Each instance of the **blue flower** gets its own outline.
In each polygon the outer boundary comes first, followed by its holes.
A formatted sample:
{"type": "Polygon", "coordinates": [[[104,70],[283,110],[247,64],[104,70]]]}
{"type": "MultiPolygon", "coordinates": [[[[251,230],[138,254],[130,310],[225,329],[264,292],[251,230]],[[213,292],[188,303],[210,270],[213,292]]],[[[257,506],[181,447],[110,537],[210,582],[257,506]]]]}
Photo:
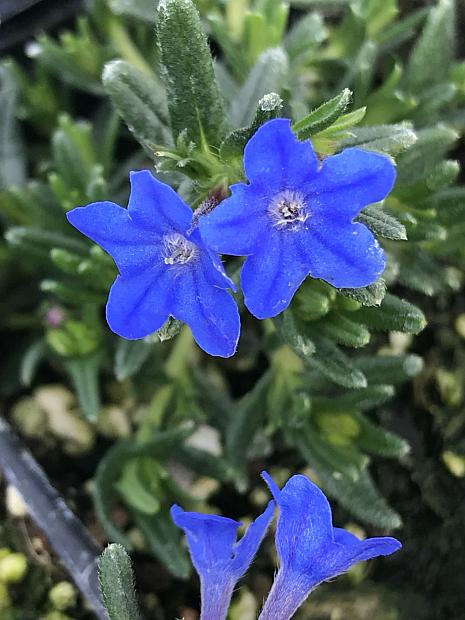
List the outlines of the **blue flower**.
{"type": "Polygon", "coordinates": [[[293,133],[288,119],[275,119],[264,124],[249,141],[244,151],[244,165],[249,184],[239,183],[231,187],[232,195],[221,203],[212,213],[202,218],[199,225],[204,241],[220,253],[247,257],[241,277],[246,306],[258,319],[275,316],[287,308],[295,292],[306,277],[320,278],[339,288],[367,286],[379,278],[385,267],[385,255],[367,226],[352,221],[364,207],[385,198],[393,186],[396,174],[392,160],[383,155],[352,148],[324,160],[321,165],[310,141],[300,142],[293,133]]]}
{"type": "Polygon", "coordinates": [[[201,580],[201,593],[202,603],[201,620],[222,620],[226,617],[233,590],[238,580],[247,570],[266,532],[274,513],[275,505],[274,501],[270,501],[265,511],[250,525],[242,538],[236,543],[238,529],[243,523],[225,517],[185,511],[175,504],[171,510],[173,520],[186,534],[192,560],[201,580]]]}
{"type": "Polygon", "coordinates": [[[111,289],[107,305],[107,322],[115,333],[127,339],[140,339],[158,330],[170,315],[189,325],[199,346],[209,354],[228,357],[235,353],[239,336],[240,321],[236,303],[226,289],[235,287],[226,275],[219,259],[203,242],[198,229],[192,226],[193,213],[172,188],[153,177],[149,171],[131,172],[131,193],[127,210],[111,202],[99,202],[75,209],[68,213],[68,219],[73,226],[97,243],[113,257],[120,273],[111,289]]]}
{"type": "Polygon", "coordinates": [[[370,538],[362,541],[348,531],[333,527],[331,509],[327,499],[321,490],[305,476],[301,475],[292,476],[281,491],[266,471],[263,475],[280,510],[280,514],[276,534],[276,545],[280,562],[280,566],[273,585],[260,616],[259,620],[289,620],[314,588],[324,581],[334,578],[349,569],[353,564],[379,556],[390,555],[401,548],[401,542],[391,537],[370,538]]]}

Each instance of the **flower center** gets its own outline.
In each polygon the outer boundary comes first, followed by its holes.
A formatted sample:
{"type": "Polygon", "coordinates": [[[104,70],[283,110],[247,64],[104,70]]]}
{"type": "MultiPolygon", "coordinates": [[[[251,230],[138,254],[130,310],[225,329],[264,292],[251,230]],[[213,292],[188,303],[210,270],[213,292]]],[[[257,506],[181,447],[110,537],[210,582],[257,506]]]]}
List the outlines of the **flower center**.
{"type": "Polygon", "coordinates": [[[197,245],[187,239],[181,233],[171,233],[163,237],[163,249],[162,251],[165,264],[171,266],[184,265],[194,260],[198,257],[199,251],[197,245]]]}
{"type": "Polygon", "coordinates": [[[269,204],[268,211],[275,227],[279,229],[297,230],[309,217],[307,205],[304,195],[298,191],[288,190],[284,190],[275,196],[269,204]]]}

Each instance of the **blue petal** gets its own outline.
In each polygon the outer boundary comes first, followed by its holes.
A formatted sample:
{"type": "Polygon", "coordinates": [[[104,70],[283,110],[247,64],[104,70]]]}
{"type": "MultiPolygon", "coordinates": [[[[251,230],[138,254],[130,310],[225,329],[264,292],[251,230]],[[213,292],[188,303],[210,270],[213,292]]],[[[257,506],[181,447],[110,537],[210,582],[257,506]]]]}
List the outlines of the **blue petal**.
{"type": "Polygon", "coordinates": [[[147,170],[130,173],[131,187],[128,209],[131,218],[136,225],[148,231],[160,234],[175,230],[184,233],[191,225],[193,213],[176,192],[168,185],[158,180],[147,170]]]}
{"type": "Polygon", "coordinates": [[[74,209],[67,214],[68,221],[81,232],[98,244],[113,257],[120,272],[124,275],[137,274],[146,269],[159,259],[160,252],[158,246],[160,242],[159,237],[150,236],[144,231],[136,227],[132,221],[127,210],[111,202],[98,202],[74,209]]]}
{"type": "Polygon", "coordinates": [[[237,184],[230,187],[232,195],[223,201],[209,214],[200,218],[199,226],[203,241],[217,251],[223,253],[239,256],[243,256],[253,253],[263,240],[270,226],[270,221],[266,211],[269,200],[269,190],[243,184],[237,184]]]}
{"type": "Polygon", "coordinates": [[[161,327],[169,316],[170,299],[174,283],[165,266],[160,266],[133,277],[127,277],[118,276],[110,291],[106,311],[107,321],[111,329],[117,334],[127,339],[139,339],[151,334],[161,327]]]}
{"type": "Polygon", "coordinates": [[[203,272],[206,279],[209,283],[223,289],[231,289],[236,293],[237,288],[234,282],[229,278],[217,253],[213,251],[209,246],[205,244],[198,229],[194,229],[188,237],[188,239],[196,243],[201,250],[200,257],[203,272]]]}
{"type": "Polygon", "coordinates": [[[352,219],[367,205],[383,200],[391,190],[395,182],[396,176],[396,169],[391,159],[384,155],[355,148],[350,148],[324,160],[321,169],[313,179],[302,187],[314,208],[318,210],[324,210],[328,216],[340,221],[341,216],[352,219]]]}
{"type": "Polygon", "coordinates": [[[311,277],[323,279],[337,288],[361,287],[370,285],[379,278],[385,269],[386,261],[384,252],[369,229],[361,223],[353,223],[334,226],[328,221],[310,227],[301,237],[301,250],[307,263],[311,277]]]}
{"type": "Polygon", "coordinates": [[[254,254],[246,259],[241,275],[241,280],[245,304],[249,310],[255,317],[262,319],[275,316],[287,308],[294,294],[309,272],[310,268],[308,257],[301,250],[299,238],[299,234],[287,231],[279,231],[271,229],[263,244],[254,254]]]}
{"type": "Polygon", "coordinates": [[[264,472],[261,476],[268,482],[280,509],[280,513],[276,535],[276,545],[283,569],[302,574],[307,574],[315,569],[316,558],[320,556],[319,550],[324,546],[333,541],[332,516],[330,506],[323,492],[305,476],[301,475],[292,476],[281,491],[277,492],[268,474],[264,472]]]}
{"type": "Polygon", "coordinates": [[[181,507],[174,505],[171,509],[171,516],[176,525],[184,530],[188,540],[192,561],[199,574],[203,576],[210,571],[229,571],[234,546],[241,523],[228,518],[215,515],[210,515],[193,512],[185,512],[181,507]]]}
{"type": "Polygon", "coordinates": [[[232,567],[238,578],[243,575],[251,563],[266,533],[270,523],[274,515],[275,507],[275,501],[270,501],[264,512],[250,525],[242,538],[237,544],[234,551],[234,558],[232,562],[232,567]]]}
{"type": "Polygon", "coordinates": [[[176,279],[176,297],[173,301],[171,313],[175,318],[188,324],[197,343],[202,349],[211,355],[225,357],[231,357],[236,351],[240,330],[240,319],[236,303],[231,295],[225,290],[211,284],[206,278],[202,268],[188,269],[176,279]]]}
{"type": "Polygon", "coordinates": [[[342,544],[333,543],[327,546],[325,550],[326,556],[325,562],[319,568],[319,581],[327,580],[335,577],[346,571],[355,564],[361,561],[365,561],[376,557],[389,555],[401,549],[402,545],[397,539],[389,537],[370,538],[363,541],[355,540],[350,539],[347,545],[348,538],[344,536],[345,542],[342,544]]]}
{"type": "Polygon", "coordinates": [[[335,527],[333,528],[334,542],[339,544],[346,545],[346,546],[360,543],[360,539],[358,539],[354,534],[344,529],[335,527]]]}
{"type": "Polygon", "coordinates": [[[319,164],[318,158],[310,141],[300,142],[291,129],[291,121],[287,119],[274,119],[262,125],[246,145],[244,152],[244,166],[247,178],[257,185],[274,189],[298,189],[306,181],[311,179],[317,171],[319,164]]]}

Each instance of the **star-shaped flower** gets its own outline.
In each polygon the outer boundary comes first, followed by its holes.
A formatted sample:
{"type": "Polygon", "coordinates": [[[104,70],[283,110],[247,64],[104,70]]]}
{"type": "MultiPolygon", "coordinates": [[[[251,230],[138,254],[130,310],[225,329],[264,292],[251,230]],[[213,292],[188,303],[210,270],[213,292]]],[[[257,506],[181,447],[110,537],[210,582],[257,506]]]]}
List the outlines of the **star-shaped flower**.
{"type": "Polygon", "coordinates": [[[281,491],[266,471],[263,475],[280,510],[280,514],[276,534],[276,546],[280,562],[280,566],[273,585],[260,616],[258,620],[289,620],[312,591],[321,583],[337,576],[349,569],[353,564],[379,556],[390,555],[401,548],[400,541],[390,537],[370,538],[362,541],[346,530],[333,527],[331,509],[327,499],[321,490],[305,476],[301,475],[292,476],[281,491]]]}
{"type": "Polygon", "coordinates": [[[231,187],[232,194],[207,216],[200,218],[200,228],[204,241],[218,252],[246,257],[241,278],[246,307],[258,318],[274,317],[287,308],[295,292],[306,277],[320,278],[339,288],[367,286],[379,278],[385,267],[385,255],[367,226],[352,221],[364,207],[385,198],[393,186],[396,176],[394,164],[387,156],[352,148],[327,158],[321,165],[310,141],[300,142],[293,133],[288,119],[275,119],[264,124],[249,141],[244,151],[244,165],[249,184],[239,183],[231,187]]]}
{"type": "Polygon", "coordinates": [[[233,591],[238,580],[247,570],[267,530],[275,511],[275,502],[271,501],[263,513],[250,525],[242,538],[236,543],[238,529],[243,523],[225,517],[184,511],[178,506],[172,506],[171,513],[173,520],[177,526],[183,529],[186,534],[193,563],[201,579],[201,595],[202,603],[201,620],[225,620],[233,591]]]}
{"type": "Polygon", "coordinates": [[[239,337],[240,321],[236,303],[226,289],[235,287],[226,275],[218,256],[205,245],[197,228],[192,227],[193,213],[172,188],[156,179],[150,171],[131,172],[131,191],[128,208],[123,208],[112,202],[97,202],[68,212],[68,219],[73,226],[97,243],[113,257],[120,272],[110,291],[107,307],[107,322],[115,333],[127,339],[140,339],[158,330],[170,316],[188,324],[198,345],[211,355],[228,357],[234,354],[239,337]]]}

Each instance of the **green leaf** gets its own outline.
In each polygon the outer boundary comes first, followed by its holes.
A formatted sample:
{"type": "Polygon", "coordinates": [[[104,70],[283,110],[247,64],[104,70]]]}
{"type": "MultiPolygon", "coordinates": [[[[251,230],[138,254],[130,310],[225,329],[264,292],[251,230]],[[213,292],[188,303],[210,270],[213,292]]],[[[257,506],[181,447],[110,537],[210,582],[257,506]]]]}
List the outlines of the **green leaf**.
{"type": "Polygon", "coordinates": [[[290,346],[299,357],[306,361],[313,355],[316,349],[314,343],[308,335],[303,333],[303,329],[301,323],[294,315],[292,311],[289,309],[283,313],[279,319],[275,320],[275,325],[276,325],[280,335],[284,342],[290,346]]]}
{"type": "Polygon", "coordinates": [[[388,293],[379,308],[374,308],[366,307],[362,308],[355,313],[358,320],[365,322],[369,328],[388,331],[393,330],[408,333],[416,334],[423,330],[426,325],[426,320],[424,315],[421,310],[412,304],[400,298],[388,293]]]}
{"type": "Polygon", "coordinates": [[[247,458],[254,436],[263,426],[266,416],[266,396],[273,374],[268,370],[259,380],[251,391],[246,394],[237,404],[235,414],[231,420],[226,433],[226,454],[233,473],[236,478],[235,482],[238,489],[244,491],[247,487],[247,458]]]}
{"type": "Polygon", "coordinates": [[[36,373],[38,366],[45,356],[47,349],[46,342],[42,339],[33,342],[24,355],[21,363],[20,372],[20,378],[21,384],[27,387],[30,387],[36,373]]]}
{"type": "Polygon", "coordinates": [[[131,341],[119,338],[116,350],[114,368],[116,377],[118,381],[122,381],[132,376],[137,373],[148,358],[153,350],[153,343],[142,340],[137,340],[131,341]]]}
{"type": "Polygon", "coordinates": [[[280,93],[283,87],[288,70],[288,60],[284,51],[280,48],[273,48],[266,51],[261,55],[252,69],[244,84],[241,87],[236,97],[231,104],[231,115],[235,125],[240,127],[250,125],[253,121],[259,101],[268,93],[280,93]]]}
{"type": "Polygon", "coordinates": [[[132,17],[147,23],[150,24],[155,24],[156,8],[159,0],[109,0],[109,5],[111,9],[115,14],[125,16],[132,17]]]}
{"type": "Polygon", "coordinates": [[[292,434],[295,444],[303,457],[311,468],[315,471],[318,481],[327,493],[337,500],[363,522],[367,522],[379,527],[390,529],[400,527],[401,523],[400,516],[389,507],[374,485],[367,469],[359,470],[355,479],[341,473],[335,474],[333,465],[329,461],[324,451],[318,450],[318,446],[321,441],[320,437],[310,438],[299,430],[292,434]]]}
{"type": "Polygon", "coordinates": [[[319,290],[314,281],[307,281],[302,285],[298,291],[293,304],[293,310],[295,310],[297,316],[305,321],[312,321],[324,316],[328,313],[331,307],[331,300],[336,297],[334,289],[328,287],[326,290],[319,290]]]}
{"type": "Polygon", "coordinates": [[[11,73],[2,65],[0,65],[0,104],[2,112],[0,116],[0,189],[13,185],[22,186],[26,180],[26,164],[23,152],[23,146],[16,117],[19,96],[18,87],[11,73]]]}
{"type": "MultiPolygon", "coordinates": [[[[330,398],[322,397],[312,397],[312,404],[315,411],[330,412],[335,412],[349,410],[368,410],[380,406],[392,398],[395,393],[394,388],[390,385],[381,384],[381,385],[370,386],[366,388],[353,390],[340,396],[334,396],[330,398]]],[[[368,374],[364,372],[368,380],[368,374]]],[[[360,365],[356,364],[359,369],[360,365]]]]}
{"type": "Polygon", "coordinates": [[[383,238],[394,240],[407,240],[407,234],[405,226],[399,222],[396,218],[384,212],[380,206],[369,206],[362,211],[356,219],[356,221],[363,223],[376,235],[383,238]]]}
{"type": "Polygon", "coordinates": [[[402,265],[398,275],[398,279],[402,284],[429,296],[448,290],[450,286],[445,273],[443,265],[438,263],[430,254],[418,246],[411,245],[403,256],[402,265]]]}
{"type": "Polygon", "coordinates": [[[365,375],[370,384],[383,384],[387,383],[396,385],[411,379],[421,372],[424,365],[422,359],[416,355],[403,355],[399,356],[387,355],[379,355],[375,357],[371,356],[363,356],[356,359],[355,364],[365,375]]]}
{"type": "Polygon", "coordinates": [[[411,92],[416,92],[443,80],[443,76],[448,73],[454,54],[455,24],[455,6],[453,0],[439,0],[438,4],[431,9],[423,30],[411,54],[407,69],[407,82],[411,92]]]}
{"type": "Polygon", "coordinates": [[[104,551],[100,557],[99,562],[99,581],[104,601],[110,620],[137,620],[141,618],[136,598],[134,583],[134,577],[130,558],[123,546],[116,544],[110,544],[104,551]]]}
{"type": "Polygon", "coordinates": [[[96,421],[100,408],[99,374],[101,359],[101,354],[99,351],[89,356],[65,359],[63,363],[71,377],[83,412],[89,420],[96,421]]]}
{"type": "Polygon", "coordinates": [[[191,564],[186,552],[182,549],[179,530],[173,522],[168,511],[161,510],[155,515],[148,515],[134,511],[133,512],[136,524],[140,528],[147,540],[148,547],[152,554],[160,560],[177,579],[187,579],[191,571],[191,564]]]}
{"type": "Polygon", "coordinates": [[[148,75],[128,62],[117,60],[105,65],[102,77],[104,87],[111,99],[118,112],[136,138],[142,145],[171,144],[171,138],[170,133],[166,126],[168,120],[167,103],[163,87],[153,75],[148,75]]]}
{"type": "Polygon", "coordinates": [[[199,148],[206,141],[208,145],[219,146],[227,131],[226,119],[214,72],[211,54],[198,12],[190,0],[162,0],[158,7],[158,17],[156,30],[163,76],[165,84],[172,130],[176,139],[185,130],[187,139],[193,141],[199,148]]]}
{"type": "Polygon", "coordinates": [[[338,293],[355,301],[364,306],[379,306],[386,295],[386,285],[383,279],[380,279],[367,287],[338,289],[338,293]]]}
{"type": "Polygon", "coordinates": [[[383,428],[372,423],[363,414],[354,412],[354,416],[359,424],[359,433],[354,440],[358,447],[368,453],[390,458],[400,458],[406,455],[410,449],[408,442],[399,436],[386,430],[383,428]]]}
{"type": "Polygon", "coordinates": [[[364,325],[351,319],[349,313],[345,314],[337,312],[331,312],[324,318],[313,323],[312,329],[317,329],[318,332],[336,342],[343,345],[356,348],[365,346],[370,341],[370,333],[364,325]]]}
{"type": "Polygon", "coordinates": [[[352,93],[347,87],[338,95],[332,99],[326,102],[317,108],[308,115],[293,125],[293,130],[301,140],[306,139],[323,130],[331,126],[345,111],[351,100],[352,93]]]}
{"type": "Polygon", "coordinates": [[[367,127],[358,127],[353,129],[351,136],[342,141],[340,146],[343,148],[356,146],[368,150],[378,151],[392,155],[396,155],[402,151],[411,147],[417,140],[417,136],[413,130],[411,123],[405,123],[386,125],[379,125],[367,127]]]}
{"type": "Polygon", "coordinates": [[[325,25],[322,16],[316,12],[312,12],[305,15],[292,26],[285,38],[285,47],[292,63],[298,58],[311,56],[323,41],[327,40],[328,34],[328,30],[325,25]]]}
{"type": "Polygon", "coordinates": [[[311,336],[316,349],[315,354],[307,359],[308,365],[314,368],[326,377],[338,385],[349,388],[364,388],[367,384],[366,378],[362,372],[356,368],[352,361],[330,340],[319,335],[312,331],[311,336]]]}
{"type": "MultiPolygon", "coordinates": [[[[111,447],[100,461],[95,476],[94,499],[95,509],[99,519],[112,540],[131,548],[130,540],[122,530],[116,526],[112,519],[112,509],[116,494],[116,485],[127,462],[138,457],[152,457],[162,461],[171,458],[178,446],[183,443],[187,436],[192,433],[192,425],[158,433],[154,438],[140,444],[136,443],[132,439],[118,442],[111,447]]],[[[174,574],[182,577],[186,575],[186,560],[181,558],[184,554],[179,544],[176,549],[172,548],[173,556],[169,564],[170,570],[174,570],[174,574]]],[[[142,513],[137,513],[139,519],[142,513]]]]}
{"type": "Polygon", "coordinates": [[[365,468],[368,464],[368,458],[351,445],[336,445],[327,440],[319,433],[308,427],[301,429],[303,442],[312,448],[312,451],[316,458],[322,458],[333,471],[333,475],[338,476],[342,476],[346,479],[354,482],[358,479],[361,469],[365,468]]]}
{"type": "Polygon", "coordinates": [[[307,365],[317,370],[336,384],[351,388],[359,388],[366,387],[366,380],[363,374],[354,367],[350,359],[330,340],[321,336],[320,323],[305,323],[299,320],[293,315],[292,311],[288,309],[279,319],[275,320],[275,324],[281,337],[307,365]]]}
{"type": "Polygon", "coordinates": [[[159,484],[155,485],[152,484],[152,479],[157,476],[156,467],[156,463],[154,459],[142,458],[129,460],[125,465],[120,480],[114,485],[122,497],[126,504],[145,514],[152,515],[156,514],[160,509],[160,493],[154,492],[154,485],[159,492],[159,484]],[[150,471],[145,466],[147,460],[151,465],[150,471]]]}
{"type": "Polygon", "coordinates": [[[249,140],[255,133],[261,125],[270,120],[279,116],[282,109],[282,99],[275,93],[269,93],[259,101],[253,122],[250,126],[234,130],[227,135],[220,148],[220,155],[223,159],[235,156],[240,156],[243,152],[245,146],[249,140]]]}

